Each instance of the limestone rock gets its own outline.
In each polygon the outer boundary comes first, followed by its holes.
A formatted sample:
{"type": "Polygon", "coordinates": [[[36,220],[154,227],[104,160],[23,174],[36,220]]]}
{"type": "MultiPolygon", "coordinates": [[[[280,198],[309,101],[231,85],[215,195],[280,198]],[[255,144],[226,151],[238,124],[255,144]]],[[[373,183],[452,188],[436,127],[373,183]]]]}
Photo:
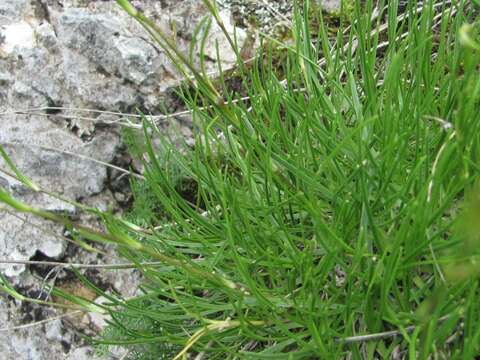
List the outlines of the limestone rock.
{"type": "MultiPolygon", "coordinates": [[[[9,360],[34,360],[39,359],[61,360],[65,359],[65,354],[70,351],[71,335],[59,328],[60,322],[55,322],[50,324],[5,332],[0,341],[0,350],[2,359],[9,360]]],[[[0,323],[2,329],[23,325],[27,322],[37,321],[43,319],[43,316],[52,316],[53,312],[49,311],[42,314],[40,309],[32,310],[27,313],[27,309],[19,304],[10,303],[2,293],[0,296],[0,323]]]]}
{"type": "Polygon", "coordinates": [[[341,10],[342,4],[342,0],[316,0],[315,2],[321,6],[326,12],[335,13],[339,13],[341,10]]]}
{"type": "MultiPolygon", "coordinates": [[[[290,24],[293,14],[293,5],[294,1],[290,0],[267,0],[263,1],[247,0],[216,0],[221,7],[230,11],[233,15],[236,25],[245,28],[252,26],[259,29],[263,32],[273,34],[276,32],[276,28],[284,23],[290,24]]],[[[318,5],[327,13],[336,13],[340,12],[343,0],[315,0],[310,3],[318,5]]]]}
{"type": "MultiPolygon", "coordinates": [[[[109,193],[114,173],[92,159],[107,163],[114,162],[121,145],[120,129],[107,123],[119,117],[98,111],[135,112],[137,108],[154,115],[168,98],[169,88],[177,85],[182,78],[166,55],[151,39],[141,26],[118,8],[114,0],[0,0],[0,143],[21,171],[44,189],[65,198],[104,208],[114,200],[109,193]]],[[[64,261],[93,263],[112,261],[73,250],[60,236],[66,231],[63,227],[29,216],[8,213],[0,208],[0,258],[27,260],[33,256],[64,261]]],[[[18,331],[0,338],[0,352],[5,359],[95,359],[90,347],[75,343],[68,329],[75,325],[62,320],[18,331]]],[[[162,30],[174,36],[180,50],[187,53],[196,26],[207,11],[200,2],[192,0],[132,1],[155,21],[162,30]]],[[[0,172],[0,186],[20,200],[39,208],[75,217],[90,226],[97,227],[95,220],[78,212],[75,206],[42,193],[35,193],[8,175],[0,172]]],[[[46,276],[32,267],[16,266],[0,266],[3,274],[26,295],[38,293],[39,280],[32,276],[46,276]]],[[[87,275],[117,291],[133,296],[140,274],[124,271],[112,271],[105,274],[89,271],[87,275]]],[[[213,25],[207,41],[207,71],[216,69],[216,42],[220,48],[224,70],[233,64],[234,56],[218,26],[213,25]]],[[[26,306],[0,294],[0,329],[39,320],[34,317],[26,319],[26,306]]],[[[229,32],[233,32],[231,13],[223,10],[222,18],[229,32]]],[[[66,281],[65,271],[60,273],[56,281],[66,281]]],[[[240,29],[237,34],[240,47],[244,34],[240,29]]],[[[8,170],[4,161],[0,159],[0,169],[8,170]]]]}

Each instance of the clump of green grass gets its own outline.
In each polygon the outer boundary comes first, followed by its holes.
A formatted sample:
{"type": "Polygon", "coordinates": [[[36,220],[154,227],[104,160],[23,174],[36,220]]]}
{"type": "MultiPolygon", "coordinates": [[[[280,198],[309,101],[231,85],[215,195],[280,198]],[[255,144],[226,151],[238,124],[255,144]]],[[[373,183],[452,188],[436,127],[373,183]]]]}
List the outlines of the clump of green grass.
{"type": "MultiPolygon", "coordinates": [[[[410,1],[400,13],[398,1],[356,3],[353,24],[333,40],[322,27],[318,39],[312,39],[308,22],[309,2],[305,0],[302,11],[297,7],[293,26],[294,42],[283,65],[284,80],[275,76],[269,49],[262,49],[257,64],[246,68],[239,58],[238,68],[250,100],[236,102],[228,88],[214,86],[153,23],[124,0],[117,2],[143,25],[172,58],[182,72],[195,77],[190,91],[182,93],[198,129],[194,148],[172,146],[150,122],[144,121],[144,148],[148,156],[144,174],[150,194],[165,215],[145,228],[103,213],[106,234],[79,228],[80,235],[89,240],[117,243],[121,255],[134,262],[145,277],[137,297],[129,299],[104,293],[79,274],[82,280],[112,302],[100,307],[111,315],[110,327],[97,344],[129,346],[132,358],[260,358],[264,359],[411,358],[451,358],[472,359],[480,354],[479,258],[480,254],[479,200],[480,112],[480,54],[478,34],[478,9],[470,2],[410,1]],[[190,198],[179,192],[175,169],[179,169],[191,182],[190,198]],[[160,267],[142,266],[144,260],[161,260],[160,267]],[[160,157],[152,141],[156,136],[163,146],[160,157]]],[[[0,199],[21,211],[31,211],[75,229],[75,224],[16,202],[2,191],[0,199]]],[[[215,19],[222,25],[215,5],[205,0],[215,19]]],[[[230,44],[236,49],[236,38],[229,37],[230,44]]],[[[69,298],[80,307],[80,299],[69,298]]]]}

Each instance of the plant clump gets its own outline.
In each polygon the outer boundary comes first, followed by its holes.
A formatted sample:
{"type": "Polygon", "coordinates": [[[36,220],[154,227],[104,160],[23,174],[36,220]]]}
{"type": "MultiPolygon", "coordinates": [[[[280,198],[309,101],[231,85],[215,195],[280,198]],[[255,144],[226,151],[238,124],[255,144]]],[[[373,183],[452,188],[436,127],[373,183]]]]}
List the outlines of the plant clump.
{"type": "MultiPolygon", "coordinates": [[[[274,64],[272,47],[261,47],[252,66],[245,65],[234,40],[225,30],[225,36],[238,56],[238,74],[248,97],[238,98],[221,75],[215,84],[178,51],[173,40],[126,0],[117,2],[141,23],[191,82],[180,93],[192,116],[196,130],[194,146],[173,145],[150,120],[144,118],[141,147],[145,195],[153,199],[160,216],[148,216],[147,221],[122,218],[93,210],[105,223],[104,233],[78,225],[62,217],[31,207],[0,191],[0,200],[17,210],[60,222],[75,231],[80,239],[117,244],[120,255],[134,263],[145,279],[136,296],[127,300],[116,294],[106,294],[78,272],[79,280],[110,301],[102,306],[57,290],[54,295],[67,297],[73,305],[110,314],[109,328],[93,342],[105,347],[121,344],[129,349],[130,359],[183,358],[234,359],[239,358],[280,359],[447,358],[472,359],[480,355],[479,252],[478,200],[480,167],[480,46],[478,40],[478,7],[470,1],[354,2],[351,23],[342,25],[333,39],[320,16],[317,33],[312,34],[309,0],[294,8],[291,44],[276,40],[285,50],[284,62],[274,64]],[[189,186],[188,196],[179,185],[179,173],[189,186]],[[156,260],[157,266],[145,265],[156,260]]],[[[216,4],[204,0],[214,20],[223,27],[216,4]]],[[[26,300],[2,279],[2,290],[20,299],[26,300]]],[[[33,189],[36,185],[17,173],[17,177],[33,189]]]]}

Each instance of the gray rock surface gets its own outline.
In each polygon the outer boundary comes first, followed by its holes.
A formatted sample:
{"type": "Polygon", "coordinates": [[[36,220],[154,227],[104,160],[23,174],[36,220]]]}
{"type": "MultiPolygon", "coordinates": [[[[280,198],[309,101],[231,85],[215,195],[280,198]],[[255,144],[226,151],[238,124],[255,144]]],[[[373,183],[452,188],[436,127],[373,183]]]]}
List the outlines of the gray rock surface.
{"type": "MultiPolygon", "coordinates": [[[[110,192],[113,173],[103,165],[85,158],[93,158],[106,163],[115,162],[121,146],[120,128],[106,124],[119,116],[80,109],[133,113],[138,108],[147,113],[158,113],[161,106],[169,106],[168,89],[179,84],[181,77],[169,60],[137,23],[118,8],[114,1],[60,0],[2,0],[0,6],[0,142],[20,170],[42,188],[65,198],[104,208],[117,205],[110,192]]],[[[109,249],[110,257],[102,257],[79,250],[64,241],[64,228],[23,214],[13,214],[0,209],[0,259],[54,259],[87,263],[115,263],[113,250],[109,249]]],[[[0,336],[0,352],[2,359],[94,359],[91,349],[82,345],[71,330],[92,333],[104,324],[101,318],[88,316],[80,321],[59,320],[8,332],[9,336],[0,336]]],[[[179,48],[187,52],[196,23],[207,13],[198,0],[162,1],[147,0],[133,2],[156,21],[166,33],[174,29],[179,48]]],[[[74,206],[42,193],[36,193],[5,173],[0,172],[0,185],[20,200],[42,209],[65,213],[93,226],[96,220],[81,213],[74,206]]],[[[8,328],[44,319],[58,314],[51,310],[32,307],[0,294],[0,328],[8,328]]],[[[40,286],[48,271],[25,265],[1,265],[2,272],[24,295],[35,296],[42,293],[40,286]]],[[[139,279],[138,274],[126,271],[86,272],[94,280],[116,291],[132,296],[139,279]]],[[[206,68],[214,70],[216,41],[224,57],[224,69],[235,61],[218,26],[212,26],[206,53],[211,58],[206,68]]],[[[48,276],[62,286],[72,281],[65,271],[53,272],[48,276]]],[[[222,16],[229,29],[234,30],[228,11],[223,11],[222,16]]],[[[241,43],[246,34],[240,29],[237,36],[241,43]]],[[[0,159],[0,169],[9,170],[4,161],[0,159]]]]}
{"type": "MultiPolygon", "coordinates": [[[[293,17],[293,7],[294,1],[290,0],[216,0],[221,7],[231,11],[236,25],[246,27],[253,26],[265,33],[275,34],[278,30],[278,27],[290,26],[291,20],[293,17]]],[[[331,13],[340,13],[342,9],[342,2],[351,2],[351,0],[312,0],[310,5],[318,5],[324,12],[331,13]]]]}
{"type": "MultiPolygon", "coordinates": [[[[65,354],[71,350],[73,339],[72,333],[65,330],[62,325],[61,321],[57,320],[43,325],[6,332],[2,332],[2,339],[0,342],[1,358],[7,360],[13,360],[48,359],[55,360],[66,359],[65,354]]],[[[39,320],[45,316],[52,316],[56,314],[53,311],[47,310],[42,313],[39,309],[34,309],[26,304],[21,304],[21,302],[9,300],[2,293],[0,296],[0,323],[3,331],[6,326],[10,327],[39,320]]]]}

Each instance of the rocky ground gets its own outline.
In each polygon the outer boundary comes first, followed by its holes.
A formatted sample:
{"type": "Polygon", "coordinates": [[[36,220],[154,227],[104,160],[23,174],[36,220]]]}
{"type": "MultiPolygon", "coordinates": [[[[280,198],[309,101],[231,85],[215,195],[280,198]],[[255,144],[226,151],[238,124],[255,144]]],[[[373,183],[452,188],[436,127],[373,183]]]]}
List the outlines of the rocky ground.
{"type": "MultiPolygon", "coordinates": [[[[110,207],[119,212],[128,201],[128,181],[119,179],[120,173],[87,158],[129,167],[130,161],[121,140],[121,127],[111,123],[122,119],[118,115],[95,111],[134,113],[138,109],[148,114],[160,114],[160,110],[175,111],[177,106],[170,89],[179,84],[180,76],[163,52],[155,46],[139,25],[120,10],[113,0],[2,0],[0,4],[0,141],[20,169],[42,187],[66,198],[104,209],[110,207]]],[[[103,321],[92,316],[68,317],[16,330],[10,328],[48,319],[62,314],[51,309],[35,307],[0,293],[0,353],[3,359],[95,359],[92,350],[81,341],[80,334],[93,334],[101,329],[103,321]]],[[[106,255],[88,253],[72,244],[64,228],[27,216],[10,213],[0,208],[0,261],[5,259],[89,263],[111,263],[117,261],[113,249],[105,248],[106,255]]],[[[199,0],[146,0],[132,2],[155,20],[165,32],[174,29],[179,47],[186,50],[190,44],[195,26],[206,13],[199,0]]],[[[271,28],[291,11],[291,0],[274,1],[222,0],[220,6],[226,26],[232,31],[234,22],[239,27],[237,37],[242,42],[246,37],[249,21],[254,15],[263,30],[271,28]]],[[[42,297],[41,285],[44,280],[71,291],[87,291],[66,271],[38,265],[2,265],[2,271],[21,293],[34,297],[42,297]]],[[[82,214],[73,206],[44,194],[32,192],[4,173],[0,173],[0,185],[21,200],[40,208],[64,213],[95,226],[95,220],[82,214]]],[[[90,270],[85,274],[103,288],[119,291],[127,295],[132,295],[139,275],[127,270],[105,271],[90,270]]],[[[213,26],[206,51],[210,58],[209,67],[215,69],[215,41],[219,43],[224,69],[233,65],[234,58],[218,27],[213,26]]],[[[188,117],[170,118],[162,123],[166,130],[170,127],[180,128],[183,134],[189,135],[188,117]]],[[[5,163],[0,160],[0,169],[6,169],[5,163]]],[[[121,352],[109,358],[120,358],[121,352]]]]}
{"type": "MultiPolygon", "coordinates": [[[[252,26],[265,33],[270,33],[275,30],[275,27],[286,22],[290,22],[293,14],[293,0],[278,0],[274,1],[268,0],[217,0],[220,7],[228,9],[231,11],[234,21],[237,26],[248,28],[252,26]]],[[[312,0],[311,4],[320,4],[324,10],[330,13],[339,13],[341,10],[341,0],[312,0]]]]}

